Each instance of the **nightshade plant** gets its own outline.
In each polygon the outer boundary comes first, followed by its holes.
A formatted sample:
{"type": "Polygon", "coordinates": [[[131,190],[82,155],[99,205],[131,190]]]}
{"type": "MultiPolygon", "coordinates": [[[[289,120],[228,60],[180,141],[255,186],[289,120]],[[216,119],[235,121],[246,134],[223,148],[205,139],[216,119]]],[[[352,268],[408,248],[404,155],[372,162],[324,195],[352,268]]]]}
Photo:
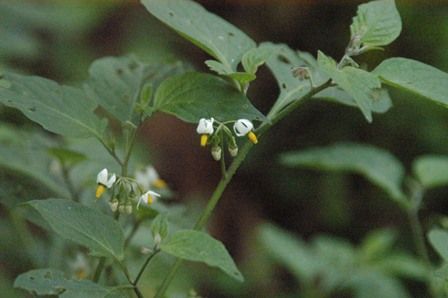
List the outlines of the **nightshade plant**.
{"type": "MultiPolygon", "coordinates": [[[[239,29],[190,0],[141,0],[151,14],[212,57],[205,62],[212,73],[195,72],[180,64],[147,64],[134,57],[108,57],[97,60],[90,67],[88,80],[78,87],[62,85],[44,78],[3,72],[0,83],[0,103],[18,109],[28,118],[61,138],[54,139],[40,133],[26,133],[4,126],[1,132],[0,162],[2,166],[23,174],[41,184],[53,194],[49,199],[36,198],[23,204],[27,219],[69,240],[70,244],[51,238],[57,250],[75,251],[81,254],[71,272],[52,269],[53,260],[37,260],[32,251],[37,245],[28,246],[36,268],[17,277],[14,286],[38,295],[59,295],[63,297],[144,297],[141,287],[143,273],[151,268],[151,261],[166,254],[177,258],[160,285],[152,285],[155,297],[164,297],[184,260],[200,262],[219,269],[241,283],[245,280],[222,243],[207,234],[204,230],[225,189],[255,144],[266,141],[262,136],[277,123],[308,101],[324,99],[359,108],[368,122],[372,122],[374,112],[385,113],[392,105],[385,86],[402,89],[443,105],[448,106],[448,75],[434,67],[406,58],[389,58],[371,70],[360,66],[356,57],[368,51],[378,50],[394,41],[401,33],[401,20],[393,0],[379,0],[360,5],[350,27],[350,39],[341,59],[333,59],[319,50],[316,56],[291,49],[287,45],[265,42],[258,44],[239,29]],[[213,158],[220,163],[222,177],[194,225],[187,228],[173,221],[175,208],[166,201],[170,191],[153,167],[141,167],[144,163],[134,151],[138,128],[156,112],[164,112],[195,125],[202,147],[209,148],[213,158]],[[246,94],[250,85],[257,77],[257,69],[265,64],[274,76],[281,91],[266,116],[256,109],[246,94]],[[140,257],[136,270],[129,270],[130,246],[136,233],[150,221],[151,239],[147,238],[146,259],[140,257]],[[94,262],[93,270],[88,271],[82,254],[87,249],[94,262]],[[23,158],[11,158],[19,152],[23,158]]],[[[434,267],[430,260],[418,216],[424,188],[448,182],[446,158],[419,159],[415,167],[415,179],[411,179],[409,192],[402,189],[403,167],[390,155],[378,149],[349,144],[329,148],[283,155],[282,162],[289,166],[303,166],[359,172],[378,185],[409,215],[420,259],[403,252],[388,255],[386,261],[382,259],[392,247],[394,236],[388,230],[370,234],[360,247],[326,237],[317,237],[309,246],[271,225],[262,227],[260,237],[267,250],[297,277],[307,297],[327,297],[339,289],[351,289],[356,297],[405,297],[409,296],[397,277],[410,276],[428,284],[428,292],[435,296],[446,296],[446,264],[433,275],[434,267]],[[321,279],[321,290],[316,290],[314,282],[321,279]]],[[[429,232],[429,240],[444,260],[448,262],[448,232],[440,228],[429,232]]]]}

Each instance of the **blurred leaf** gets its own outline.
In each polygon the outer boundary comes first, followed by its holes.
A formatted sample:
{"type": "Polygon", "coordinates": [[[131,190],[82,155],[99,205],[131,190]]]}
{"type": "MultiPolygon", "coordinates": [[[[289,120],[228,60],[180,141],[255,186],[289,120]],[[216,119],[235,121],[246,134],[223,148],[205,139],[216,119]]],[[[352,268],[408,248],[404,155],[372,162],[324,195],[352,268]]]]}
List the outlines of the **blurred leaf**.
{"type": "Polygon", "coordinates": [[[242,60],[242,65],[244,69],[247,73],[256,74],[258,68],[266,62],[274,52],[274,48],[262,46],[261,47],[253,48],[248,51],[243,55],[242,60]]]}
{"type": "Polygon", "coordinates": [[[170,75],[178,74],[181,69],[179,64],[166,65],[158,64],[146,64],[137,60],[135,57],[106,57],[95,61],[91,66],[89,72],[90,77],[85,86],[87,95],[112,115],[122,122],[131,121],[138,126],[140,119],[140,114],[145,111],[136,109],[139,103],[140,94],[146,84],[151,84],[151,90],[156,90],[161,82],[170,75]]]}
{"type": "Polygon", "coordinates": [[[383,272],[390,275],[403,277],[410,278],[421,281],[425,281],[428,279],[429,273],[426,266],[419,258],[403,253],[398,253],[390,252],[382,258],[375,262],[374,266],[379,269],[383,272]]]}
{"type": "Polygon", "coordinates": [[[167,215],[159,214],[152,220],[151,225],[151,232],[154,239],[158,233],[162,240],[163,239],[167,237],[168,233],[168,220],[166,216],[167,215]]]}
{"type": "Polygon", "coordinates": [[[395,231],[388,229],[377,230],[369,233],[367,235],[363,240],[360,248],[363,258],[370,260],[381,258],[388,254],[390,250],[395,242],[397,237],[395,231]]]}
{"type": "Polygon", "coordinates": [[[281,155],[281,162],[285,165],[291,167],[303,167],[321,170],[334,171],[351,171],[363,175],[373,183],[382,188],[390,195],[390,197],[402,205],[407,206],[408,202],[402,192],[401,185],[404,175],[404,169],[400,162],[392,155],[386,151],[372,146],[358,144],[342,143],[326,147],[310,149],[299,152],[290,152],[281,155]]]}
{"type": "MultiPolygon", "coordinates": [[[[358,107],[358,105],[354,99],[346,92],[338,87],[330,87],[318,93],[314,97],[318,99],[321,99],[346,105],[354,107],[358,107]]],[[[379,113],[384,113],[388,111],[393,105],[388,92],[384,89],[376,89],[372,91],[370,99],[371,99],[371,104],[370,102],[372,112],[379,113]]]]}
{"type": "Polygon", "coordinates": [[[410,297],[402,284],[398,280],[394,278],[377,272],[371,271],[367,271],[363,272],[360,272],[351,279],[348,284],[355,292],[354,297],[359,298],[408,298],[410,297]]]}
{"type": "Polygon", "coordinates": [[[338,68],[335,61],[331,58],[319,51],[318,56],[318,63],[321,68],[328,76],[332,78],[335,83],[353,97],[358,106],[361,110],[368,122],[372,122],[372,101],[374,101],[375,95],[381,87],[381,82],[375,75],[363,70],[349,66],[347,66],[341,69],[338,68]]]}
{"type": "Polygon", "coordinates": [[[246,118],[252,120],[262,120],[264,117],[249,101],[244,94],[237,90],[224,80],[216,76],[208,74],[192,72],[170,78],[163,82],[157,91],[155,97],[155,109],[171,114],[185,121],[194,123],[198,122],[200,118],[208,118],[213,117],[220,121],[225,121],[246,118]]]}
{"type": "Polygon", "coordinates": [[[78,297],[101,298],[112,297],[117,290],[116,288],[106,288],[88,280],[70,280],[65,278],[63,271],[52,269],[39,269],[35,270],[32,270],[22,274],[17,277],[14,283],[14,287],[26,290],[35,295],[58,295],[62,298],[74,298],[78,297]]]}
{"type": "Polygon", "coordinates": [[[372,1],[358,6],[357,15],[353,18],[353,22],[350,28],[352,41],[355,38],[359,39],[364,47],[376,47],[388,45],[399,36],[402,28],[401,19],[399,14],[396,8],[394,0],[379,0],[377,1],[372,1]]]}
{"type": "Polygon", "coordinates": [[[208,66],[210,70],[215,72],[220,75],[226,75],[232,72],[227,69],[225,65],[218,61],[214,60],[206,60],[205,63],[208,66]]]}
{"type": "Polygon", "coordinates": [[[431,188],[441,186],[448,184],[448,157],[446,156],[427,155],[418,157],[413,163],[413,169],[414,173],[418,179],[425,188],[431,188]]]}
{"type": "Polygon", "coordinates": [[[46,200],[37,200],[28,202],[29,205],[39,212],[42,217],[48,222],[52,229],[62,237],[66,239],[71,240],[90,249],[92,255],[99,256],[111,257],[117,260],[122,260],[124,256],[123,254],[124,240],[123,232],[118,223],[109,216],[105,215],[99,211],[68,200],[58,199],[48,199],[46,200]]]}
{"type": "Polygon", "coordinates": [[[388,85],[399,88],[424,97],[442,105],[448,108],[448,74],[436,68],[418,61],[405,58],[391,58],[382,62],[373,72],[380,77],[383,82],[388,85]]]}
{"type": "Polygon", "coordinates": [[[314,254],[301,239],[292,234],[280,229],[275,226],[268,224],[264,224],[259,231],[259,237],[262,246],[266,248],[269,254],[278,262],[290,270],[292,274],[296,276],[299,281],[311,282],[312,280],[320,269],[320,262],[314,254]]]}
{"type": "Polygon", "coordinates": [[[57,147],[54,147],[49,149],[49,154],[53,156],[58,159],[61,163],[67,166],[71,167],[87,159],[85,155],[75,151],[69,149],[57,147]]]}
{"type": "Polygon", "coordinates": [[[172,234],[168,239],[161,244],[160,249],[165,252],[179,258],[191,261],[196,261],[205,263],[210,266],[219,268],[230,276],[241,282],[244,280],[242,275],[224,246],[221,242],[202,232],[191,230],[182,230],[172,234]]]}
{"type": "Polygon", "coordinates": [[[440,229],[432,229],[428,234],[428,238],[430,243],[434,249],[447,263],[448,259],[448,232],[445,231],[440,229]]]}
{"type": "Polygon", "coordinates": [[[101,139],[106,124],[100,120],[94,113],[97,104],[88,100],[83,92],[77,88],[60,85],[53,81],[38,77],[26,76],[10,73],[5,73],[4,78],[11,83],[11,87],[7,88],[0,88],[0,103],[20,110],[30,119],[38,123],[48,130],[52,132],[66,136],[81,137],[89,137],[94,136],[101,139]]]}
{"type": "Polygon", "coordinates": [[[223,19],[207,11],[201,6],[193,1],[187,0],[142,0],[143,4],[150,13],[197,46],[222,63],[228,71],[228,73],[236,71],[237,66],[245,52],[255,47],[255,42],[244,33],[234,26],[223,19]]]}

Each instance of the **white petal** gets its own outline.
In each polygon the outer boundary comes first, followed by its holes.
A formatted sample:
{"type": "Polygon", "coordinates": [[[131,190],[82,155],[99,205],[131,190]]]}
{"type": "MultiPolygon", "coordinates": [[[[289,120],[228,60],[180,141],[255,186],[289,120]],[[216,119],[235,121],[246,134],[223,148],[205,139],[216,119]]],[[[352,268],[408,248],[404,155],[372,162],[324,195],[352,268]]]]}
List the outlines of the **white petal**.
{"type": "Polygon", "coordinates": [[[236,135],[240,137],[245,135],[250,132],[253,128],[253,126],[252,122],[246,119],[240,119],[236,121],[233,128],[236,135]]]}
{"type": "Polygon", "coordinates": [[[97,183],[104,184],[102,185],[107,185],[108,171],[105,167],[104,169],[99,172],[97,176],[97,183]]]}
{"type": "Polygon", "coordinates": [[[207,119],[203,118],[202,117],[199,121],[198,125],[196,130],[198,134],[213,134],[214,130],[213,126],[214,118],[207,119]]]}
{"type": "Polygon", "coordinates": [[[116,180],[116,176],[114,173],[110,178],[105,185],[108,187],[106,188],[111,188],[115,182],[116,180]]]}

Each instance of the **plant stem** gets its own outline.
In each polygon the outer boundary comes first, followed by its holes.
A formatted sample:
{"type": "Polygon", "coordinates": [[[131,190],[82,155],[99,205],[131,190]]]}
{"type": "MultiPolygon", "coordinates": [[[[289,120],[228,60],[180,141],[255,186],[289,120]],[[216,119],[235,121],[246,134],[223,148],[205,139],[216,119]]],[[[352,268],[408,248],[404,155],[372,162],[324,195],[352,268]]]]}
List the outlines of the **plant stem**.
{"type": "Polygon", "coordinates": [[[106,259],[105,257],[101,257],[99,260],[99,262],[93,276],[92,281],[96,283],[99,281],[101,274],[105,265],[106,259]]]}
{"type": "Polygon", "coordinates": [[[137,276],[132,284],[136,287],[141,277],[147,266],[153,258],[159,251],[160,253],[160,249],[156,248],[155,248],[151,254],[148,257],[138,273],[137,276]]]}
{"type": "MultiPolygon", "coordinates": [[[[194,226],[194,230],[201,230],[205,225],[212,214],[222,195],[228,184],[244,160],[250,150],[253,146],[252,142],[247,141],[243,146],[227,170],[225,175],[223,175],[215,190],[209,200],[205,208],[194,226]]],[[[331,80],[330,80],[317,87],[311,89],[306,95],[287,106],[273,116],[273,119],[265,121],[256,131],[259,136],[265,133],[268,129],[281,120],[290,113],[317,93],[331,86],[331,80]]],[[[166,276],[158,290],[154,298],[162,298],[167,289],[183,261],[178,258],[166,276]]]]}
{"type": "Polygon", "coordinates": [[[425,244],[425,240],[423,231],[421,223],[418,216],[418,210],[414,210],[410,209],[408,212],[408,217],[410,224],[414,241],[418,255],[422,258],[426,265],[431,265],[428,252],[425,244]]]}

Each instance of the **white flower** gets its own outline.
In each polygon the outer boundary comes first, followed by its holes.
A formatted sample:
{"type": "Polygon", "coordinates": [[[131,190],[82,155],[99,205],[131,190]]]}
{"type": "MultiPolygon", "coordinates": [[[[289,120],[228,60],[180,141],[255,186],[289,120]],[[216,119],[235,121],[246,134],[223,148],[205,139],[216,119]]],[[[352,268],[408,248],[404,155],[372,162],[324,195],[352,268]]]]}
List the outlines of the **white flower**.
{"type": "Polygon", "coordinates": [[[137,209],[142,202],[143,202],[147,204],[148,205],[150,205],[154,203],[159,196],[160,198],[160,194],[157,193],[149,190],[142,195],[140,197],[137,204],[137,209]]]}
{"type": "Polygon", "coordinates": [[[239,137],[247,135],[250,141],[255,144],[259,142],[254,132],[252,131],[254,127],[252,123],[252,122],[247,119],[240,119],[235,122],[233,127],[235,134],[239,137]]]}
{"type": "Polygon", "coordinates": [[[111,188],[115,182],[116,180],[116,175],[114,174],[113,173],[109,179],[109,174],[107,169],[105,168],[99,172],[97,176],[97,181],[96,198],[98,198],[103,194],[106,189],[107,188],[111,188]]]}
{"type": "Polygon", "coordinates": [[[69,264],[69,266],[73,275],[73,277],[79,280],[86,279],[90,274],[90,267],[87,259],[84,254],[78,253],[77,253],[74,260],[72,260],[69,264]]]}
{"type": "Polygon", "coordinates": [[[159,188],[164,188],[166,187],[166,183],[162,178],[161,180],[157,172],[154,167],[150,166],[148,166],[142,170],[138,171],[135,173],[135,177],[137,182],[144,190],[148,190],[152,187],[159,188]]]}
{"type": "Polygon", "coordinates": [[[201,142],[200,142],[202,147],[206,146],[208,138],[208,136],[213,134],[214,130],[213,124],[214,122],[214,118],[207,119],[203,118],[202,117],[199,121],[196,131],[197,131],[197,133],[201,135],[201,142]]]}

